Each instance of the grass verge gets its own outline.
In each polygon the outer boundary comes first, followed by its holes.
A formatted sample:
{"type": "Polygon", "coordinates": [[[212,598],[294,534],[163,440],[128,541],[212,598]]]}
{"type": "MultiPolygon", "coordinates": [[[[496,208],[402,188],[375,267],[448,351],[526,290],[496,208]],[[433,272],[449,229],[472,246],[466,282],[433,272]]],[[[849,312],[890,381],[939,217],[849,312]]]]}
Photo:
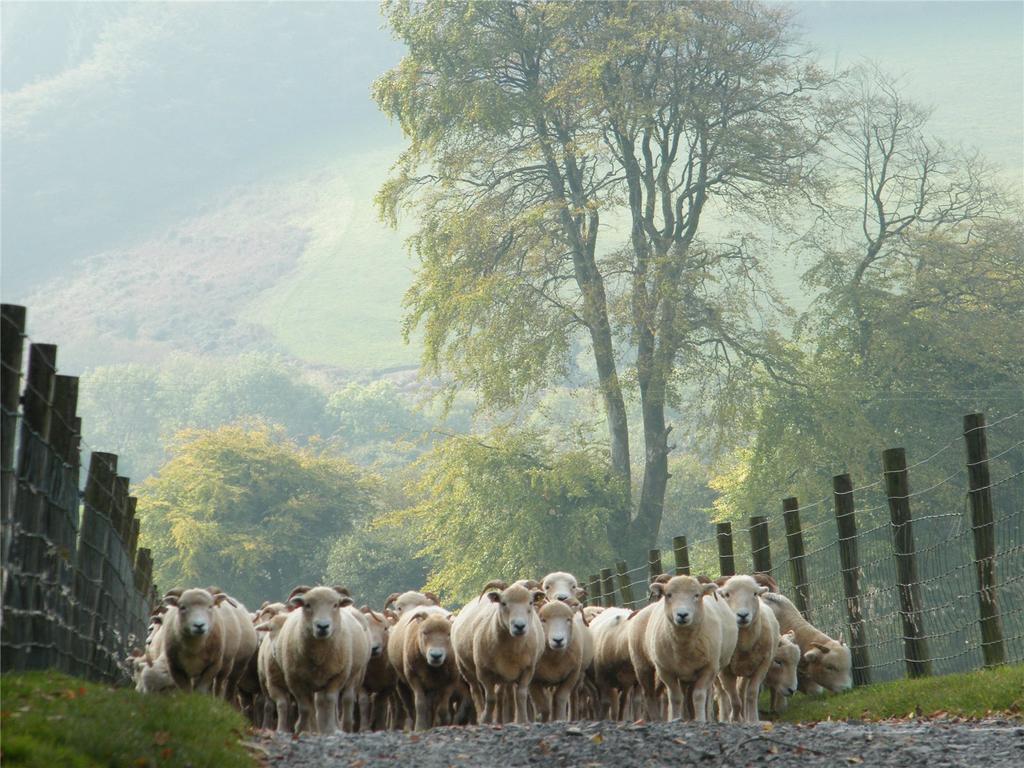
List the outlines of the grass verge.
{"type": "Polygon", "coordinates": [[[952,717],[975,718],[998,714],[1021,718],[1024,707],[1024,665],[1012,665],[989,670],[877,684],[857,688],[840,694],[809,697],[798,694],[780,720],[791,722],[852,719],[875,720],[912,717],[952,717]]]}
{"type": "Polygon", "coordinates": [[[4,675],[0,680],[0,726],[0,759],[4,766],[90,768],[101,766],[136,768],[215,766],[226,768],[251,768],[257,764],[240,744],[247,722],[225,702],[194,694],[142,695],[132,690],[96,684],[51,671],[4,675]]]}

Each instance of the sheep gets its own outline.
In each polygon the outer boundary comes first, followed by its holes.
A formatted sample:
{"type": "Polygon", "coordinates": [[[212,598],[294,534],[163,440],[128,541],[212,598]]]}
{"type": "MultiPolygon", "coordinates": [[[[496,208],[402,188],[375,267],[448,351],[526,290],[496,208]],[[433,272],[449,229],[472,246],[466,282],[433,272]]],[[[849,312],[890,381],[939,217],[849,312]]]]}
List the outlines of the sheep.
{"type": "Polygon", "coordinates": [[[772,664],[780,635],[778,622],[773,612],[762,604],[761,595],[768,592],[769,587],[759,585],[750,575],[736,575],[727,579],[718,590],[718,595],[732,611],[738,628],[737,640],[734,651],[727,665],[720,671],[720,680],[729,700],[723,697],[719,705],[731,713],[731,719],[738,722],[756,723],[759,717],[757,704],[760,688],[772,664]]]}
{"type": "Polygon", "coordinates": [[[163,649],[172,679],[179,688],[204,693],[211,693],[224,664],[224,641],[221,617],[213,608],[227,599],[227,595],[212,595],[204,589],[188,589],[166,594],[163,603],[174,610],[168,610],[164,616],[163,649]]]}
{"type": "Polygon", "coordinates": [[[548,600],[569,601],[573,599],[579,601],[586,597],[586,590],[578,585],[576,577],[566,572],[553,572],[544,577],[540,587],[546,594],[548,600]]]}
{"type": "MultiPolygon", "coordinates": [[[[370,636],[370,658],[364,678],[362,694],[360,700],[360,730],[382,729],[386,727],[388,703],[394,699],[397,679],[396,672],[390,661],[388,650],[389,632],[392,626],[394,614],[389,612],[390,616],[372,611],[368,606],[361,606],[360,611],[364,613],[368,621],[370,636]]],[[[395,711],[395,720],[397,723],[399,711],[395,711]]]]}
{"type": "Polygon", "coordinates": [[[602,610],[590,622],[590,630],[593,636],[594,649],[593,670],[594,680],[598,693],[599,711],[596,715],[601,719],[622,719],[628,694],[637,684],[637,678],[629,652],[627,626],[631,611],[623,608],[609,607],[602,610]]]}
{"type": "Polygon", "coordinates": [[[132,674],[136,690],[141,693],[160,693],[175,690],[176,686],[171,674],[166,655],[161,655],[154,658],[140,651],[129,657],[132,667],[132,674]]]}
{"type": "Polygon", "coordinates": [[[764,685],[771,691],[771,707],[774,712],[780,713],[785,711],[789,697],[796,692],[798,685],[798,667],[801,657],[800,649],[794,639],[794,632],[791,630],[781,635],[774,655],[772,665],[765,679],[764,685]]]}
{"type": "Polygon", "coordinates": [[[452,626],[451,641],[457,669],[467,685],[478,717],[483,716],[485,695],[482,686],[476,677],[473,659],[473,624],[477,613],[489,603],[486,593],[493,589],[505,589],[508,584],[499,580],[487,582],[479,596],[465,605],[454,618],[452,626]]]}
{"type": "Polygon", "coordinates": [[[290,713],[291,696],[276,653],[276,642],[281,630],[288,619],[287,608],[280,612],[262,616],[263,620],[255,628],[257,632],[266,634],[260,645],[258,652],[258,671],[261,690],[264,697],[264,708],[262,727],[268,730],[272,727],[276,710],[277,731],[283,733],[291,732],[290,713]]]}
{"type": "Polygon", "coordinates": [[[687,576],[676,576],[663,583],[655,581],[649,587],[660,600],[645,607],[629,622],[628,637],[629,650],[638,681],[647,700],[648,717],[657,718],[660,708],[657,698],[657,684],[659,679],[668,690],[670,719],[680,719],[684,713],[684,684],[692,682],[691,697],[696,721],[707,721],[708,696],[718,673],[731,656],[736,642],[736,619],[714,595],[718,585],[700,583],[697,579],[687,576]]]}
{"type": "Polygon", "coordinates": [[[431,592],[408,591],[403,593],[392,593],[385,602],[382,610],[386,613],[393,604],[393,612],[400,617],[403,613],[411,608],[426,606],[439,606],[440,602],[436,595],[431,592]]]}
{"type": "Polygon", "coordinates": [[[543,604],[539,611],[539,617],[543,628],[546,646],[536,666],[531,685],[531,692],[535,707],[543,721],[569,719],[569,709],[570,697],[582,680],[584,668],[585,633],[589,636],[589,630],[583,620],[581,611],[557,600],[543,604]],[[548,688],[554,688],[554,713],[548,696],[548,688]]]}
{"type": "Polygon", "coordinates": [[[499,582],[491,582],[485,588],[485,597],[468,606],[456,620],[460,633],[472,642],[453,642],[459,669],[472,689],[475,685],[483,700],[482,723],[497,722],[496,709],[499,693],[514,688],[515,723],[528,722],[527,703],[529,688],[537,662],[543,652],[543,630],[533,605],[546,597],[541,589],[532,591],[517,583],[507,587],[499,582]],[[502,591],[489,591],[494,586],[502,591]],[[467,619],[460,622],[467,612],[467,619]]]}
{"type": "Polygon", "coordinates": [[[339,692],[341,697],[342,726],[345,731],[352,731],[357,690],[361,684],[369,651],[368,629],[350,611],[342,610],[352,604],[352,598],[331,587],[320,586],[299,592],[293,591],[287,604],[294,609],[288,616],[275,642],[275,652],[289,690],[297,701],[299,712],[296,732],[309,730],[314,713],[318,732],[324,734],[336,733],[338,720],[339,692]]]}
{"type": "Polygon", "coordinates": [[[804,619],[790,600],[781,594],[770,592],[761,598],[772,608],[782,632],[793,631],[795,641],[800,648],[802,656],[798,672],[799,690],[811,694],[820,693],[823,688],[837,693],[852,687],[852,657],[844,639],[835,640],[817,629],[804,619]]]}
{"type": "MultiPolygon", "coordinates": [[[[246,703],[251,705],[251,695],[258,686],[257,670],[254,662],[258,645],[258,638],[248,611],[240,602],[216,587],[208,587],[207,591],[216,596],[223,594],[225,598],[218,606],[224,628],[224,663],[218,679],[217,688],[219,695],[232,704],[237,704],[240,683],[245,688],[244,696],[246,703]],[[252,677],[243,680],[251,670],[252,677]]],[[[250,707],[242,706],[244,712],[250,707]]]]}
{"type": "Polygon", "coordinates": [[[426,730],[434,724],[435,714],[440,709],[447,715],[447,705],[459,679],[451,647],[451,619],[449,614],[426,610],[422,607],[409,611],[403,634],[404,643],[401,655],[395,662],[399,680],[399,689],[406,701],[407,708],[415,714],[414,730],[426,730]]]}

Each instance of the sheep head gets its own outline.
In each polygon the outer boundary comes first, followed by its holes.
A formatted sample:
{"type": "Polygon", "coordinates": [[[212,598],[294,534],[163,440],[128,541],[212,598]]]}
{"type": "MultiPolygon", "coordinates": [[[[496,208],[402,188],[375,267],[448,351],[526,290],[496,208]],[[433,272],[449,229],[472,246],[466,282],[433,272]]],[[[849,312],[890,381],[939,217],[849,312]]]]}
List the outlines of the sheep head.
{"type": "Polygon", "coordinates": [[[293,594],[288,601],[289,606],[295,609],[301,608],[303,612],[303,620],[310,635],[315,639],[324,640],[332,636],[340,621],[340,609],[353,603],[351,597],[342,595],[331,587],[319,586],[298,594],[293,594]]]}
{"type": "Polygon", "coordinates": [[[717,588],[715,584],[702,584],[695,578],[681,574],[664,583],[656,580],[650,584],[650,590],[662,603],[668,620],[679,628],[699,624],[703,614],[703,597],[714,593],[717,588]]]}
{"type": "Polygon", "coordinates": [[[751,625],[757,620],[761,604],[760,596],[768,592],[770,588],[760,585],[752,576],[742,575],[736,575],[727,579],[718,589],[718,596],[723,598],[736,617],[737,624],[741,629],[751,625]]]}

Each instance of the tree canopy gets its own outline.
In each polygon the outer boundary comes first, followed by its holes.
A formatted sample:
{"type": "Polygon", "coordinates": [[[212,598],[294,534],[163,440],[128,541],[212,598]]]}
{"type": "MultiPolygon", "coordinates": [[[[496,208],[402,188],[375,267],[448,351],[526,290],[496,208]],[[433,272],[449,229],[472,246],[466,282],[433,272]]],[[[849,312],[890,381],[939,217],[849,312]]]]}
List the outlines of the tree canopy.
{"type": "Polygon", "coordinates": [[[356,523],[379,511],[376,480],[344,460],[323,455],[293,443],[278,428],[225,426],[215,430],[186,430],[177,436],[167,465],[138,488],[138,507],[144,546],[152,547],[156,568],[155,579],[162,587],[215,584],[246,602],[256,603],[272,597],[283,598],[295,584],[321,579],[332,542],[351,531],[356,523]]]}

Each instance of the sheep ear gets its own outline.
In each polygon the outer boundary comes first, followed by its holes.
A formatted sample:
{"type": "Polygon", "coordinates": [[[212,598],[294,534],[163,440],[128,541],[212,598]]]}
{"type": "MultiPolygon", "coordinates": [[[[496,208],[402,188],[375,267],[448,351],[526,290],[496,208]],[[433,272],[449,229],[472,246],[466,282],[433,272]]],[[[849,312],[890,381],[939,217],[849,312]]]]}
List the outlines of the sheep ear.
{"type": "Polygon", "coordinates": [[[574,592],[576,599],[582,601],[587,597],[587,591],[584,587],[578,586],[574,588],[574,592]]]}
{"type": "Polygon", "coordinates": [[[269,622],[265,622],[255,625],[254,629],[258,632],[268,632],[272,630],[272,624],[269,622]]]}
{"type": "Polygon", "coordinates": [[[354,603],[353,599],[349,596],[345,595],[340,595],[341,598],[338,603],[338,607],[342,608],[353,605],[354,603]]]}
{"type": "Polygon", "coordinates": [[[228,595],[222,592],[218,592],[214,597],[214,605],[219,605],[224,602],[227,601],[232,604],[235,604],[231,600],[228,595]]]}
{"type": "Polygon", "coordinates": [[[576,608],[580,615],[584,626],[589,626],[590,623],[585,612],[584,607],[581,602],[580,604],[577,604],[576,608]]]}
{"type": "Polygon", "coordinates": [[[164,605],[174,607],[178,607],[179,605],[177,596],[169,594],[164,596],[163,601],[164,605]]]}
{"type": "Polygon", "coordinates": [[[652,596],[656,597],[660,599],[664,593],[664,585],[662,582],[655,580],[649,586],[649,590],[652,596]]]}
{"type": "Polygon", "coordinates": [[[787,637],[791,639],[795,639],[795,631],[791,629],[783,633],[782,633],[781,637],[787,637]]]}
{"type": "Polygon", "coordinates": [[[532,595],[532,601],[534,605],[541,604],[547,597],[545,592],[541,590],[535,590],[532,595]]]}
{"type": "Polygon", "coordinates": [[[713,595],[717,600],[718,596],[718,587],[714,583],[710,583],[703,586],[702,591],[702,596],[713,595]]]}
{"type": "Polygon", "coordinates": [[[288,599],[287,604],[291,610],[304,606],[305,602],[304,598],[302,594],[294,594],[288,599]]]}
{"type": "Polygon", "coordinates": [[[489,600],[494,603],[499,603],[501,599],[500,593],[491,591],[486,594],[486,595],[489,600]]]}
{"type": "Polygon", "coordinates": [[[764,595],[770,591],[769,587],[765,586],[762,586],[758,589],[757,594],[759,596],[764,595]]]}
{"type": "Polygon", "coordinates": [[[410,621],[422,621],[426,619],[428,615],[425,611],[418,611],[411,616],[410,621]]]}
{"type": "Polygon", "coordinates": [[[301,585],[295,587],[289,594],[285,601],[285,602],[290,604],[293,597],[304,593],[309,591],[311,587],[305,585],[301,585]]]}
{"type": "Polygon", "coordinates": [[[817,643],[812,643],[811,645],[818,650],[823,654],[828,653],[830,649],[825,645],[817,643]]]}
{"type": "Polygon", "coordinates": [[[482,595],[492,589],[496,589],[504,591],[508,587],[507,583],[501,580],[493,580],[486,583],[480,593],[482,595]]]}
{"type": "Polygon", "coordinates": [[[383,606],[383,611],[387,612],[388,607],[396,601],[401,594],[396,592],[389,595],[386,600],[383,606]]]}
{"type": "Polygon", "coordinates": [[[341,585],[333,585],[331,588],[333,589],[341,595],[347,597],[351,597],[351,592],[345,587],[341,585]]]}
{"type": "Polygon", "coordinates": [[[163,617],[159,615],[157,615],[151,619],[151,623],[157,625],[162,625],[163,623],[163,617]]]}
{"type": "Polygon", "coordinates": [[[641,609],[635,609],[637,610],[633,610],[626,618],[626,622],[630,620],[639,613],[641,609]]]}
{"type": "Polygon", "coordinates": [[[390,610],[386,609],[383,612],[385,619],[389,624],[394,625],[398,620],[398,615],[394,612],[390,610]]]}
{"type": "Polygon", "coordinates": [[[373,613],[372,609],[367,605],[363,605],[359,607],[360,612],[361,612],[365,614],[372,615],[373,613]]]}
{"type": "Polygon", "coordinates": [[[421,593],[435,605],[439,606],[440,603],[439,599],[435,593],[425,591],[421,593]]]}

